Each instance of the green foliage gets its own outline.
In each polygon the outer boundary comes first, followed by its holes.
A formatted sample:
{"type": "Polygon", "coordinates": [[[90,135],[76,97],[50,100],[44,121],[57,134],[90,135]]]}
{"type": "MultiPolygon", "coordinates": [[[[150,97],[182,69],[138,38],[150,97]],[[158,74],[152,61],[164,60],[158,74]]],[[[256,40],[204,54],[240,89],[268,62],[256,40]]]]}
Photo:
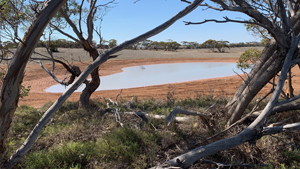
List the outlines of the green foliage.
{"type": "Polygon", "coordinates": [[[209,48],[213,53],[215,50],[215,46],[217,42],[215,41],[217,40],[208,39],[210,40],[208,40],[201,44],[201,47],[204,48],[209,48]]]}
{"type": "Polygon", "coordinates": [[[290,165],[290,167],[288,168],[295,169],[300,167],[300,150],[298,149],[294,149],[296,150],[288,151],[283,152],[283,156],[287,159],[286,160],[290,165]]]}
{"type": "Polygon", "coordinates": [[[195,42],[191,42],[183,41],[181,42],[183,47],[187,49],[195,49],[199,48],[199,43],[195,42]]]}
{"type": "Polygon", "coordinates": [[[132,108],[136,108],[144,111],[150,111],[155,110],[158,106],[156,102],[155,103],[155,99],[151,98],[153,99],[149,99],[141,101],[137,101],[133,102],[132,107],[132,108]]]}
{"type": "Polygon", "coordinates": [[[6,49],[15,48],[17,47],[17,44],[9,41],[5,41],[4,43],[3,41],[3,45],[6,49]]]}
{"type": "Polygon", "coordinates": [[[150,49],[159,50],[172,51],[176,51],[180,46],[180,44],[175,41],[170,40],[167,42],[162,42],[164,41],[159,42],[155,41],[150,44],[149,45],[150,49]]]}
{"type": "Polygon", "coordinates": [[[77,110],[78,108],[78,104],[79,106],[78,102],[75,102],[67,101],[63,103],[62,106],[61,105],[58,111],[60,113],[62,113],[73,110],[77,110]]]}
{"type": "Polygon", "coordinates": [[[110,48],[112,48],[116,46],[117,46],[117,40],[113,39],[112,39],[108,41],[108,44],[110,48]]]}
{"type": "Polygon", "coordinates": [[[125,128],[119,128],[109,135],[99,141],[102,142],[102,146],[103,150],[102,150],[110,160],[119,160],[130,163],[134,161],[134,159],[135,159],[140,156],[140,154],[144,154],[151,153],[149,152],[155,150],[155,145],[157,144],[161,137],[158,133],[152,132],[148,133],[144,133],[138,130],[135,130],[124,127],[125,128]],[[148,147],[151,149],[144,149],[148,147]]]}
{"type": "Polygon", "coordinates": [[[29,132],[30,130],[30,128],[32,128],[40,118],[41,117],[43,113],[39,111],[35,108],[24,105],[22,105],[18,107],[16,111],[14,121],[15,119],[15,125],[12,126],[12,130],[19,131],[17,132],[22,132],[23,135],[25,131],[29,132]]]}
{"type": "Polygon", "coordinates": [[[141,42],[141,44],[143,47],[143,48],[147,50],[150,46],[153,41],[149,40],[145,40],[141,42]]]}
{"type": "MultiPolygon", "coordinates": [[[[210,96],[198,96],[194,99],[190,98],[181,100],[175,100],[173,106],[169,107],[166,100],[145,99],[139,100],[135,97],[131,106],[134,109],[144,110],[148,113],[161,114],[168,114],[177,106],[183,109],[199,112],[205,111],[208,107],[217,102],[216,106],[207,111],[212,113],[212,118],[206,119],[196,117],[189,121],[177,123],[175,119],[170,126],[166,126],[164,119],[155,119],[149,118],[148,123],[142,122],[139,118],[121,113],[123,128],[115,121],[115,117],[111,114],[101,115],[101,110],[107,107],[101,102],[97,103],[94,99],[94,105],[99,107],[91,111],[87,111],[83,109],[78,109],[78,103],[74,102],[67,102],[63,104],[58,113],[54,115],[41,134],[30,152],[22,158],[17,168],[128,168],[148,168],[153,166],[162,159],[165,160],[165,152],[169,153],[180,154],[179,147],[185,152],[204,142],[200,140],[204,140],[215,133],[224,129],[228,116],[224,107],[228,101],[224,98],[214,98],[210,96]]],[[[40,110],[26,106],[20,106],[17,110],[13,121],[9,139],[7,144],[9,155],[20,146],[43,113],[41,113],[51,105],[48,103],[40,110]]],[[[277,161],[271,161],[275,158],[263,155],[257,157],[259,161],[258,164],[269,161],[272,168],[299,168],[299,150],[287,151],[284,146],[277,146],[277,139],[265,140],[265,136],[263,139],[257,141],[258,148],[264,153],[275,154],[277,161]],[[276,155],[276,152],[285,152],[276,155]]],[[[232,161],[232,156],[236,157],[233,161],[241,161],[246,163],[257,164],[250,159],[244,148],[249,149],[248,144],[244,144],[226,152],[221,152],[211,158],[216,160],[221,158],[228,162],[232,161]],[[233,154],[228,158],[228,153],[233,154]]],[[[221,137],[228,137],[234,133],[224,133],[221,137]]],[[[123,102],[120,98],[119,106],[123,106],[123,102]]],[[[299,136],[296,132],[295,135],[299,136]]]]}
{"type": "MultiPolygon", "coordinates": [[[[97,141],[81,142],[70,142],[57,145],[48,150],[43,150],[36,152],[32,152],[23,159],[22,163],[17,167],[24,168],[65,168],[76,167],[80,168],[91,167],[92,161],[100,159],[102,163],[104,162],[108,163],[114,161],[121,161],[128,164],[134,164],[135,161],[138,161],[142,158],[149,158],[154,159],[155,154],[159,150],[155,147],[161,139],[161,135],[154,132],[144,133],[140,131],[127,128],[120,128],[102,138],[97,141]]],[[[146,161],[143,161],[144,165],[146,161]]]]}
{"type": "MultiPolygon", "coordinates": [[[[271,37],[267,30],[264,28],[258,25],[254,24],[244,24],[244,27],[245,25],[247,31],[252,32],[252,35],[258,37],[262,38],[263,39],[270,39],[271,37]]],[[[254,20],[250,19],[251,22],[254,22],[252,21],[254,20]]]]}
{"type": "Polygon", "coordinates": [[[22,98],[28,96],[29,91],[31,90],[31,86],[24,87],[26,86],[21,85],[21,89],[20,96],[22,98]]]}
{"type": "Polygon", "coordinates": [[[247,50],[240,56],[238,63],[237,61],[237,68],[246,69],[252,68],[252,65],[255,64],[255,63],[258,59],[262,53],[263,52],[255,48],[251,48],[247,50]]]}
{"type": "Polygon", "coordinates": [[[78,142],[70,142],[68,143],[63,143],[62,145],[58,145],[54,147],[49,150],[42,150],[38,152],[33,152],[26,156],[23,161],[23,165],[21,164],[17,167],[24,168],[67,168],[65,169],[74,167],[79,168],[85,167],[92,158],[100,158],[100,153],[96,150],[99,150],[99,146],[97,143],[93,142],[82,143],[78,142]]]}
{"type": "MultiPolygon", "coordinates": [[[[53,49],[62,48],[80,48],[82,47],[81,44],[77,43],[79,42],[70,41],[63,39],[59,39],[55,40],[52,40],[51,43],[50,48],[52,47],[53,49]]],[[[37,47],[44,47],[46,43],[50,43],[48,41],[44,41],[40,40],[37,45],[37,47]]]]}
{"type": "Polygon", "coordinates": [[[7,148],[6,146],[6,148],[9,155],[14,151],[14,149],[19,147],[36,124],[43,114],[43,113],[34,108],[24,105],[20,105],[17,109],[14,115],[13,121],[12,121],[10,129],[11,130],[10,135],[6,141],[7,148]]]}
{"type": "Polygon", "coordinates": [[[225,52],[225,48],[226,48],[230,49],[229,45],[229,41],[217,41],[217,44],[216,42],[215,46],[218,50],[220,53],[224,53],[225,52]]]}
{"type": "Polygon", "coordinates": [[[261,43],[264,47],[270,40],[271,39],[263,38],[262,37],[261,43]]]}
{"type": "Polygon", "coordinates": [[[215,52],[215,47],[218,51],[218,52],[222,53],[225,52],[226,47],[227,48],[229,48],[230,50],[229,41],[218,41],[210,39],[201,44],[201,47],[204,48],[208,48],[213,52],[215,52]]]}

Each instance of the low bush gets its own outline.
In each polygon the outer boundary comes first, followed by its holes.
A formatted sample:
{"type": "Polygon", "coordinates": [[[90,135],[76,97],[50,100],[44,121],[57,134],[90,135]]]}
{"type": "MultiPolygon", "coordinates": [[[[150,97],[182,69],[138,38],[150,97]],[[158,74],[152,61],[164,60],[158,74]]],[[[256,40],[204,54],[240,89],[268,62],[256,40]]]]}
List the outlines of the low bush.
{"type": "MultiPolygon", "coordinates": [[[[112,110],[106,108],[106,100],[98,101],[94,99],[92,109],[88,110],[80,109],[77,102],[66,102],[51,119],[42,132],[30,152],[22,158],[16,168],[148,168],[156,165],[199,146],[208,144],[217,140],[235,135],[247,127],[248,123],[238,125],[226,132],[211,140],[207,140],[207,138],[223,130],[229,117],[225,108],[227,100],[223,98],[213,98],[209,96],[199,97],[194,99],[190,98],[181,100],[175,100],[171,107],[167,100],[143,99],[139,100],[135,98],[131,105],[131,109],[137,111],[141,110],[148,113],[168,115],[176,106],[192,111],[204,112],[213,104],[218,103],[209,109],[207,113],[211,113],[210,117],[204,118],[195,116],[193,119],[185,122],[179,122],[173,121],[168,127],[164,119],[154,119],[150,118],[147,123],[135,115],[123,114],[122,111],[133,111],[126,109],[126,100],[120,101],[119,106],[123,107],[120,113],[120,117],[123,127],[116,121],[116,117],[112,110]]],[[[226,150],[207,157],[210,160],[222,163],[237,164],[244,163],[254,165],[258,168],[300,168],[299,150],[294,148],[300,143],[300,133],[282,133],[275,136],[265,136],[253,144],[246,143],[232,149],[226,150]]],[[[7,144],[7,150],[12,154],[14,150],[20,146],[39,119],[50,105],[50,102],[39,109],[37,109],[26,106],[21,106],[17,109],[7,144]]],[[[212,167],[199,162],[194,164],[191,168],[205,168],[212,167]]],[[[293,121],[299,121],[299,116],[296,111],[287,113],[290,116],[294,116],[293,121]]],[[[279,121],[287,118],[286,114],[281,116],[277,115],[270,117],[279,121]]],[[[251,103],[248,109],[250,110],[255,105],[251,103]]]]}

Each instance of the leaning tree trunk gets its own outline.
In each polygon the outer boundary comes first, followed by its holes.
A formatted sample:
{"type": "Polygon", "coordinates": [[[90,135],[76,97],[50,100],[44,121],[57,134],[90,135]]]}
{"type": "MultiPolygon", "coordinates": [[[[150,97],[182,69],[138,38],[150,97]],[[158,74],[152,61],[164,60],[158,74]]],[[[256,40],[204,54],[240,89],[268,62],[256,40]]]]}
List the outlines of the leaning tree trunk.
{"type": "Polygon", "coordinates": [[[283,64],[284,57],[282,57],[282,53],[284,55],[284,51],[283,53],[278,52],[278,48],[276,51],[276,43],[271,42],[270,45],[267,45],[262,53],[260,59],[251,71],[232,99],[227,106],[230,107],[229,112],[231,116],[230,120],[228,122],[228,126],[240,119],[243,113],[249,104],[252,100],[263,87],[278,73],[283,64]]]}
{"type": "Polygon", "coordinates": [[[0,114],[0,167],[2,167],[4,161],[5,149],[5,143],[13,116],[18,104],[19,96],[21,85],[24,75],[24,71],[28,61],[34,50],[36,45],[46,26],[58,9],[68,1],[66,0],[59,1],[53,0],[52,1],[48,1],[44,8],[40,12],[34,22],[30,26],[25,34],[14,55],[14,56],[9,65],[9,67],[5,76],[1,93],[0,114]]]}
{"type": "MultiPolygon", "coordinates": [[[[91,72],[91,76],[92,80],[90,82],[86,81],[86,86],[84,90],[82,92],[80,96],[79,105],[79,107],[86,108],[90,108],[90,103],[89,101],[92,94],[99,86],[100,84],[99,70],[99,66],[91,72]]],[[[90,55],[93,59],[94,62],[99,55],[98,51],[93,47],[91,47],[89,51],[90,55]]]]}
{"type": "Polygon", "coordinates": [[[235,101],[236,103],[237,98],[239,97],[241,92],[245,89],[248,84],[253,77],[261,68],[269,58],[275,51],[277,46],[276,42],[274,38],[272,38],[266,46],[263,51],[259,59],[258,59],[250,73],[249,73],[247,77],[238,89],[235,94],[232,98],[227,104],[226,107],[230,107],[235,101]]]}
{"type": "MultiPolygon", "coordinates": [[[[57,100],[43,115],[22,145],[16,151],[9,159],[6,164],[12,166],[17,163],[20,158],[27,152],[29,151],[38,137],[39,134],[52,116],[69,96],[84,82],[89,74],[98,67],[109,59],[111,55],[124,49],[131,45],[135,44],[139,42],[147,39],[161,32],[170,26],[174,23],[179,19],[186,15],[198,7],[204,0],[196,0],[188,6],[173,17],[164,23],[157,27],[137,37],[127,41],[103,53],[92,63],[87,66],[87,67],[80,75],[66,90],[57,100]]],[[[43,17],[38,17],[41,18],[43,17]]]]}

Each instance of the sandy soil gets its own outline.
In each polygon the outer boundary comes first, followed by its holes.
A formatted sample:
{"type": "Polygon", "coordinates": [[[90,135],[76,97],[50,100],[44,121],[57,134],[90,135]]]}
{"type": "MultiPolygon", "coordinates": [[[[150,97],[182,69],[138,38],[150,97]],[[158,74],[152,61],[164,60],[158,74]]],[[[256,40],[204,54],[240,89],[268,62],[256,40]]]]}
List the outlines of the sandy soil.
{"type": "MultiPolygon", "coordinates": [[[[128,50],[120,52],[118,58],[110,60],[100,66],[100,75],[102,76],[114,74],[122,71],[122,68],[131,66],[157,64],[158,63],[170,63],[193,62],[237,62],[238,58],[245,48],[241,48],[235,50],[231,49],[230,53],[217,54],[219,53],[210,53],[206,50],[181,50],[177,52],[151,51],[134,51],[128,50]]],[[[182,98],[193,97],[201,95],[225,96],[226,97],[232,96],[242,82],[242,78],[236,75],[227,77],[201,80],[187,82],[136,88],[128,89],[123,89],[122,94],[123,98],[130,98],[134,95],[140,98],[155,98],[166,99],[168,91],[175,91],[175,98],[182,98]]],[[[55,101],[62,94],[56,93],[50,93],[43,91],[47,88],[57,83],[38,65],[32,63],[27,65],[25,76],[23,83],[24,86],[31,86],[31,90],[29,96],[20,99],[19,104],[20,105],[24,104],[35,107],[40,107],[50,101],[55,101]]],[[[91,98],[97,98],[101,97],[110,98],[114,98],[121,90],[109,90],[107,91],[98,91],[93,94],[91,98]]],[[[85,62],[73,62],[83,70],[89,62],[86,61],[89,59],[86,55],[80,55],[85,62]]],[[[64,78],[65,72],[61,65],[56,65],[55,73],[59,78],[64,78]]],[[[73,101],[78,101],[80,93],[73,93],[68,100],[73,101]]],[[[262,90],[261,95],[268,92],[271,86],[268,86],[262,90]]],[[[297,76],[294,81],[295,84],[299,84],[300,79],[297,76]]],[[[295,86],[295,91],[299,91],[300,85],[295,86]]],[[[45,64],[46,67],[50,68],[51,64],[45,64]]],[[[299,71],[295,70],[296,75],[300,75],[299,71]]],[[[79,54],[79,49],[76,49],[75,53],[79,54]]]]}

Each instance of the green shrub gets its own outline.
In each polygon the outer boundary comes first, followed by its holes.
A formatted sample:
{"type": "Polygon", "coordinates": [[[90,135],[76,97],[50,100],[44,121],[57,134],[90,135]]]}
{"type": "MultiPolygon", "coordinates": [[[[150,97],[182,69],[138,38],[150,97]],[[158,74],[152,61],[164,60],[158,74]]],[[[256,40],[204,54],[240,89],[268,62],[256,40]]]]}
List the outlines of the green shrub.
{"type": "Polygon", "coordinates": [[[89,167],[90,169],[94,165],[93,161],[98,161],[99,165],[105,166],[105,163],[116,162],[122,161],[125,166],[142,166],[154,160],[157,150],[157,144],[159,144],[161,139],[161,135],[154,132],[144,132],[137,130],[135,130],[124,127],[125,128],[120,128],[113,131],[97,141],[79,142],[70,142],[56,145],[49,149],[44,149],[37,152],[32,152],[25,156],[18,166],[21,168],[72,168],[84,168],[89,167]]]}
{"type": "Polygon", "coordinates": [[[98,147],[96,143],[92,142],[85,143],[75,142],[68,142],[70,143],[65,143],[61,145],[56,146],[49,150],[44,150],[37,152],[33,152],[28,155],[18,167],[25,168],[63,168],[78,167],[80,168],[86,166],[91,159],[94,158],[98,157],[98,150],[97,152],[98,147]]]}
{"type": "Polygon", "coordinates": [[[251,48],[247,50],[240,56],[238,63],[237,61],[237,68],[245,69],[252,68],[251,65],[251,64],[255,64],[255,63],[258,59],[260,56],[262,52],[262,51],[255,48],[251,48]]]}
{"type": "Polygon", "coordinates": [[[104,153],[112,160],[119,160],[130,163],[132,162],[138,157],[142,154],[154,154],[150,152],[157,151],[155,150],[155,146],[160,139],[162,137],[157,133],[144,133],[140,131],[127,128],[119,128],[109,135],[107,135],[104,139],[100,140],[102,143],[102,148],[104,153]]]}

